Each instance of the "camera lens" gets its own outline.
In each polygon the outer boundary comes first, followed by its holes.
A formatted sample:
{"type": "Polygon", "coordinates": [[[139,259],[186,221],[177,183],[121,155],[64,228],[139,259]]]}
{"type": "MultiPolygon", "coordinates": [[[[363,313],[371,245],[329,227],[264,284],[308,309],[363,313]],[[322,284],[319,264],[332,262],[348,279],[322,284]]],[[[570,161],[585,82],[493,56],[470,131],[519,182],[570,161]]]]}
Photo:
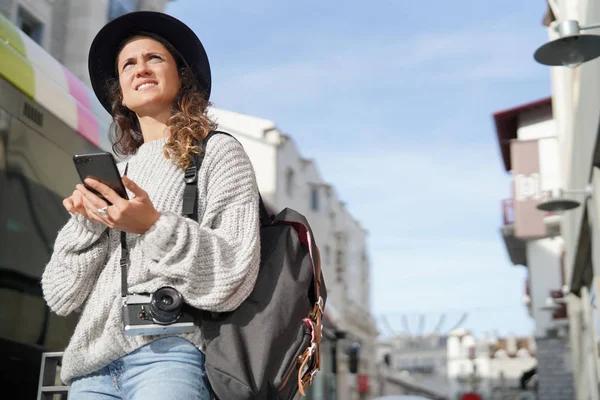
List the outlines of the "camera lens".
{"type": "Polygon", "coordinates": [[[183,304],[182,296],[177,290],[171,287],[164,287],[157,290],[152,294],[149,306],[150,313],[156,323],[163,324],[170,324],[176,322],[179,317],[181,308],[183,304]]]}
{"type": "Polygon", "coordinates": [[[169,306],[173,303],[173,298],[167,295],[166,295],[159,299],[159,304],[164,307],[169,306]]]}

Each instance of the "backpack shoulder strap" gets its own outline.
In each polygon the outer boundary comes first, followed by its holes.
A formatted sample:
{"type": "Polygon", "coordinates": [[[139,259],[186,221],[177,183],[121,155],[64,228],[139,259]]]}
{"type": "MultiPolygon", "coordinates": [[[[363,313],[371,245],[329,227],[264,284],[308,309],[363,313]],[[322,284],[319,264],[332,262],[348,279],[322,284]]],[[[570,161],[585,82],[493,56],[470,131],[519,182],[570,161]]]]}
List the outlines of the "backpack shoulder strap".
{"type": "MultiPolygon", "coordinates": [[[[209,139],[216,134],[223,134],[233,138],[237,141],[237,138],[227,132],[219,131],[212,131],[199,143],[203,150],[193,158],[191,164],[186,170],[184,175],[186,186],[184,190],[183,210],[182,213],[185,217],[197,219],[197,188],[198,174],[205,156],[205,153],[209,139]]],[[[266,226],[272,224],[272,219],[265,206],[260,193],[259,194],[259,202],[260,224],[262,226],[266,226]]]]}

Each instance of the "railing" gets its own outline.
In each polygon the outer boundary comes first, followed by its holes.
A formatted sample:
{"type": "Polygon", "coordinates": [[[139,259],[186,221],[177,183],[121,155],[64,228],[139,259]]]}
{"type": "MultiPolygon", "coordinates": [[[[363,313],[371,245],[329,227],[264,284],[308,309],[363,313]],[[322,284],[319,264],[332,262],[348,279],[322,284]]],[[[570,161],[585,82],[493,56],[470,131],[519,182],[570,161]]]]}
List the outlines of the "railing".
{"type": "Polygon", "coordinates": [[[514,201],[511,197],[510,199],[506,199],[502,200],[503,220],[504,225],[514,224],[514,201]]]}
{"type": "MultiPolygon", "coordinates": [[[[504,225],[514,224],[515,221],[514,206],[514,200],[511,198],[502,200],[502,205],[503,221],[504,225]]],[[[552,212],[544,212],[544,217],[554,216],[556,213],[552,212]]]]}
{"type": "Polygon", "coordinates": [[[61,352],[48,352],[42,354],[41,366],[37,400],[66,400],[67,398],[69,387],[62,385],[57,385],[56,383],[61,381],[57,378],[57,369],[61,362],[63,353],[61,352]]]}

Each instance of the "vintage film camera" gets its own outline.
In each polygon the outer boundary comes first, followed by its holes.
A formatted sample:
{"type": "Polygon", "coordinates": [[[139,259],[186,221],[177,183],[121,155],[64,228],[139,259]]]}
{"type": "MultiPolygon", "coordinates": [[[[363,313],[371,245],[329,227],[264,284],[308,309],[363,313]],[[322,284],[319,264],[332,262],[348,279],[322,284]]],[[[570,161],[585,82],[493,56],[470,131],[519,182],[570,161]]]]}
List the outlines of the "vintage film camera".
{"type": "Polygon", "coordinates": [[[195,329],[194,318],[185,305],[181,294],[175,289],[171,287],[163,287],[150,294],[134,294],[128,295],[124,298],[123,313],[123,319],[125,336],[156,335],[176,334],[193,332],[195,329]]]}

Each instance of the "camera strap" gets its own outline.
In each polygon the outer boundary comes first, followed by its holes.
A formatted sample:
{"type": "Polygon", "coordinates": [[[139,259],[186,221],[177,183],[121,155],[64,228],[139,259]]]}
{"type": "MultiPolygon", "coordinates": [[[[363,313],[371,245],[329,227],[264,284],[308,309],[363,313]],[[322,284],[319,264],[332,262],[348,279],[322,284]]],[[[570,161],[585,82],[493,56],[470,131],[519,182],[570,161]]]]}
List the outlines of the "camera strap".
{"type": "MultiPolygon", "coordinates": [[[[126,231],[120,231],[121,251],[120,265],[121,271],[121,295],[124,300],[127,296],[128,292],[127,277],[127,269],[128,253],[128,249],[126,239],[126,231]]],[[[127,162],[124,172],[123,176],[127,176],[128,164],[127,162]]]]}

